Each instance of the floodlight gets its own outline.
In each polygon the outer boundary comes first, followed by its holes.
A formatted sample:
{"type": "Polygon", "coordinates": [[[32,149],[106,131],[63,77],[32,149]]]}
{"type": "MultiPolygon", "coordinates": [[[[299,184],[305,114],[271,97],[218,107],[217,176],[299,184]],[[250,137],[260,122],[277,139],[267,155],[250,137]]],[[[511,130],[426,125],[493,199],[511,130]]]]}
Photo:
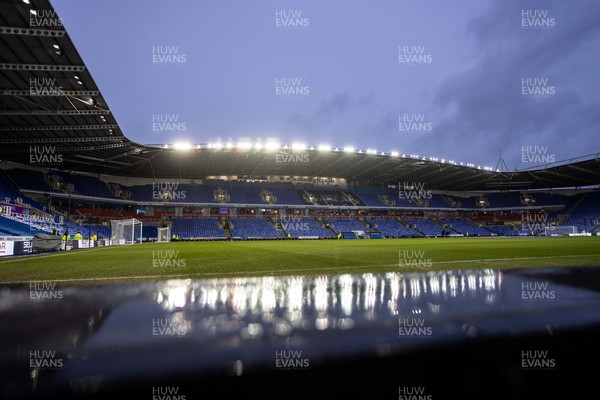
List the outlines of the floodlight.
{"type": "Polygon", "coordinates": [[[192,145],[190,143],[184,142],[177,142],[179,143],[175,143],[173,146],[174,149],[180,151],[186,151],[192,149],[192,145]]]}
{"type": "Polygon", "coordinates": [[[278,142],[274,141],[267,141],[264,147],[267,151],[274,151],[279,149],[280,145],[278,142]]]}
{"type": "Polygon", "coordinates": [[[302,151],[306,150],[306,145],[301,143],[293,143],[291,147],[293,151],[302,151]]]}

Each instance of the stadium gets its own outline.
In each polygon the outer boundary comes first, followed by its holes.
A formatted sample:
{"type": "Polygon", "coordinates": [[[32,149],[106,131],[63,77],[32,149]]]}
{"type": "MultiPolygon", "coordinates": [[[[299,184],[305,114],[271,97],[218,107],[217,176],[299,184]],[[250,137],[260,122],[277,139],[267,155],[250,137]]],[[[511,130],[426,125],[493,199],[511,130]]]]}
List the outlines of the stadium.
{"type": "MultiPolygon", "coordinates": [[[[39,398],[101,398],[116,397],[188,399],[217,395],[227,398],[285,397],[370,398],[530,398],[567,388],[573,395],[592,386],[582,361],[598,355],[600,247],[600,152],[558,161],[544,160],[534,167],[508,172],[501,157],[496,168],[440,158],[389,151],[352,147],[342,142],[329,145],[284,142],[275,138],[141,144],[128,138],[51,3],[46,0],[11,0],[0,4],[0,99],[0,319],[2,327],[0,397],[10,399],[39,398]]],[[[181,122],[164,115],[153,116],[153,127],[179,130],[181,122]]]]}

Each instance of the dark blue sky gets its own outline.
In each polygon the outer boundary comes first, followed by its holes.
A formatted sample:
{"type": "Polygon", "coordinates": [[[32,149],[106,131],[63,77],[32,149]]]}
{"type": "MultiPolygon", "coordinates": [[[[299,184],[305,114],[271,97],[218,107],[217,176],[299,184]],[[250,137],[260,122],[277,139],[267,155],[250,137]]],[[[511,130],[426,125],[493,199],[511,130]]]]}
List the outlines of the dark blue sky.
{"type": "Polygon", "coordinates": [[[284,144],[299,142],[314,146],[324,143],[334,146],[391,151],[496,167],[500,148],[509,170],[527,168],[548,161],[557,161],[599,152],[600,94],[600,2],[596,0],[360,0],[168,0],[53,0],[52,2],[126,136],[140,144],[173,143],[183,140],[199,143],[277,138],[284,144]]]}

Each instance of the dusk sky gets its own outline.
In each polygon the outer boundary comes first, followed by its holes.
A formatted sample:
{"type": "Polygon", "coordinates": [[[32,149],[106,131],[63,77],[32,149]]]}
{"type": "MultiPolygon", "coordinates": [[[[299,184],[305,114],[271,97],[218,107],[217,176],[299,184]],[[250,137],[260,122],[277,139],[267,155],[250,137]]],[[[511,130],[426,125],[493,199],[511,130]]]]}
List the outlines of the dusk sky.
{"type": "Polygon", "coordinates": [[[195,144],[229,140],[278,138],[282,144],[301,142],[312,147],[324,144],[435,157],[496,167],[500,149],[509,170],[530,168],[548,161],[559,161],[599,152],[600,105],[600,1],[594,0],[342,0],[232,0],[212,1],[190,0],[51,0],[127,138],[142,144],[174,143],[184,140],[195,144]]]}

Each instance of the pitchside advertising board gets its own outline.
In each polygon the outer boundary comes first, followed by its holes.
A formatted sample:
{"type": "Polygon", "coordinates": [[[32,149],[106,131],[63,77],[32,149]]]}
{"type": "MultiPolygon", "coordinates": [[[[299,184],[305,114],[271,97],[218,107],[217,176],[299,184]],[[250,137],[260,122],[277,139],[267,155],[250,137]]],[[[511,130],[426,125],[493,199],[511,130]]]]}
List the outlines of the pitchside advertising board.
{"type": "Polygon", "coordinates": [[[33,254],[33,242],[29,240],[25,241],[18,241],[14,242],[14,255],[22,255],[33,254]]]}
{"type": "Polygon", "coordinates": [[[8,240],[4,241],[0,241],[0,257],[5,256],[22,255],[33,254],[33,246],[31,240],[19,241],[11,241],[8,240]]]}
{"type": "MultiPolygon", "coordinates": [[[[17,241],[7,240],[0,240],[0,257],[9,256],[26,255],[33,254],[33,242],[30,240],[21,240],[17,241]]],[[[108,241],[102,239],[97,241],[81,240],[71,240],[67,241],[67,250],[76,249],[83,249],[108,246],[108,241]]]]}
{"type": "Polygon", "coordinates": [[[0,257],[3,256],[9,256],[14,255],[14,242],[10,241],[0,241],[0,257]]]}
{"type": "Polygon", "coordinates": [[[87,240],[72,240],[72,248],[75,249],[83,249],[97,247],[101,247],[108,246],[108,240],[102,239],[96,241],[92,240],[93,241],[87,240]]]}

